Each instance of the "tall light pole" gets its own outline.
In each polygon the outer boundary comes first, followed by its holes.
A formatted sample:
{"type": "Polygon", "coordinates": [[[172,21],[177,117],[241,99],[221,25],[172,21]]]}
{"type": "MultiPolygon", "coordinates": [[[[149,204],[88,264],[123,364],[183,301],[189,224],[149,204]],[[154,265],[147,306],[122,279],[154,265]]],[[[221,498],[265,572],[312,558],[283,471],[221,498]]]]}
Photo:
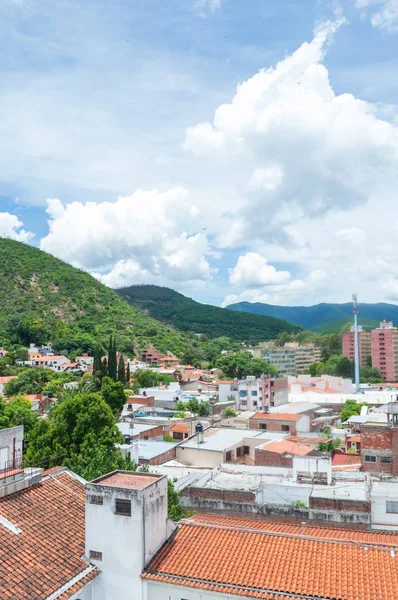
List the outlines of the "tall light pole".
{"type": "Polygon", "coordinates": [[[358,325],[358,309],[357,294],[353,294],[352,298],[353,302],[354,324],[354,337],[355,359],[355,385],[356,393],[360,393],[360,377],[359,354],[359,348],[358,325]]]}

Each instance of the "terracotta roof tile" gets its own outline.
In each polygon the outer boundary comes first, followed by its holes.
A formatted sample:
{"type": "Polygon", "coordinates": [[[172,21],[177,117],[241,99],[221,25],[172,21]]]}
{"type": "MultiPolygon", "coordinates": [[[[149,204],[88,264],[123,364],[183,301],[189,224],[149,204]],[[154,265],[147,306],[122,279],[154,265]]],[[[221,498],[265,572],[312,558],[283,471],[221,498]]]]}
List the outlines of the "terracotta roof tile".
{"type": "MultiPolygon", "coordinates": [[[[89,565],[81,559],[85,551],[85,492],[84,485],[67,471],[47,478],[41,482],[23,490],[0,499],[0,515],[18,526],[22,533],[16,535],[0,524],[0,598],[16,600],[37,600],[53,594],[86,569],[89,565]]],[[[62,600],[69,597],[64,595],[62,600]]]]}
{"type": "MultiPolygon", "coordinates": [[[[183,586],[227,594],[272,600],[281,598],[283,593],[295,595],[344,600],[397,600],[398,558],[392,557],[388,549],[381,549],[372,545],[334,538],[334,532],[330,535],[325,527],[325,537],[313,536],[303,536],[298,533],[290,533],[265,530],[258,526],[258,522],[233,520],[226,524],[219,521],[200,520],[197,516],[194,520],[183,522],[175,537],[164,546],[142,574],[143,578],[183,586]]],[[[347,531],[342,530],[342,534],[347,536],[347,531]]]]}
{"type": "Polygon", "coordinates": [[[268,413],[258,412],[252,416],[252,419],[258,419],[272,421],[287,421],[296,422],[303,414],[279,413],[268,413]]]}
{"type": "Polygon", "coordinates": [[[278,440],[268,443],[262,445],[261,450],[282,454],[286,453],[295,455],[300,456],[304,456],[308,454],[313,451],[313,448],[309,446],[282,439],[283,440],[278,440]]]}

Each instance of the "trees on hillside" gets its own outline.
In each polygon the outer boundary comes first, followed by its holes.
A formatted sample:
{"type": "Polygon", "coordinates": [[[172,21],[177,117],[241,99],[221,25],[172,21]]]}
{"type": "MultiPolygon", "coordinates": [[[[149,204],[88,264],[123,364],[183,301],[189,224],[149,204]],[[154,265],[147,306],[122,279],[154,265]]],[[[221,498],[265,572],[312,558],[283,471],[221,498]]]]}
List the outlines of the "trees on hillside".
{"type": "Polygon", "coordinates": [[[267,361],[260,359],[254,359],[252,354],[248,351],[241,351],[231,354],[227,354],[218,358],[215,365],[222,370],[224,374],[228,377],[241,379],[249,375],[259,377],[264,373],[275,377],[278,373],[277,369],[267,361]]]}
{"type": "Polygon", "coordinates": [[[104,377],[102,381],[101,394],[103,398],[112,410],[113,414],[118,415],[120,414],[126,401],[123,382],[118,381],[114,381],[109,377],[104,377]]]}
{"type": "Polygon", "coordinates": [[[108,353],[108,365],[107,363],[108,371],[108,375],[113,381],[117,381],[117,357],[116,340],[115,336],[111,335],[109,340],[108,353]]]}
{"type": "Polygon", "coordinates": [[[38,416],[36,412],[32,411],[32,405],[26,398],[20,397],[16,397],[6,403],[0,398],[0,429],[23,425],[24,427],[24,432],[25,440],[29,441],[31,431],[32,431],[38,421],[38,416]]]}

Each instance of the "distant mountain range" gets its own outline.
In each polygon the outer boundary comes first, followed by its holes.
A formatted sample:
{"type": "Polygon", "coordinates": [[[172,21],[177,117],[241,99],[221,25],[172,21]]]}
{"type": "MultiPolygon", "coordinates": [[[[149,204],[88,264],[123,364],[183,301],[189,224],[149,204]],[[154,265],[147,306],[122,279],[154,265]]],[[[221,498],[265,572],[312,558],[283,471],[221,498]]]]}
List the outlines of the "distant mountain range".
{"type": "MultiPolygon", "coordinates": [[[[230,310],[277,318],[293,323],[307,329],[311,329],[320,333],[327,331],[337,331],[343,329],[347,324],[353,320],[353,309],[351,303],[345,303],[341,304],[333,303],[323,303],[312,306],[282,306],[259,303],[240,302],[226,307],[230,310]]],[[[365,303],[359,305],[359,323],[368,328],[373,328],[378,325],[380,321],[385,320],[392,321],[398,324],[398,305],[386,303],[365,303]]]]}
{"type": "Polygon", "coordinates": [[[199,303],[171,289],[152,285],[136,285],[116,290],[123,300],[135,307],[140,309],[153,318],[182,331],[206,334],[210,337],[217,337],[226,336],[232,339],[242,341],[249,341],[253,343],[273,339],[283,332],[294,333],[300,330],[298,326],[276,318],[255,314],[242,313],[238,314],[226,309],[199,303]]]}

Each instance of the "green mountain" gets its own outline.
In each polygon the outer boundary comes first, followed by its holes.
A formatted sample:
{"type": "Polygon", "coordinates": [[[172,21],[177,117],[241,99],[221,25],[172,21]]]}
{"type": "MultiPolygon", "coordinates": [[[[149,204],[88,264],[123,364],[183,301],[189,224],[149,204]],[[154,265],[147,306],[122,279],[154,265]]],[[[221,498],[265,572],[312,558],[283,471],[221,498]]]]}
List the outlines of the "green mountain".
{"type": "MultiPolygon", "coordinates": [[[[273,317],[286,320],[301,326],[306,329],[314,329],[325,324],[329,324],[332,328],[336,328],[336,320],[340,323],[340,329],[347,323],[352,321],[352,303],[347,303],[341,304],[323,303],[308,307],[302,306],[281,306],[259,303],[242,302],[228,306],[229,310],[241,312],[247,312],[253,314],[273,317]]],[[[372,326],[385,319],[391,321],[398,323],[398,305],[383,303],[361,303],[359,306],[359,317],[371,320],[372,326]]]]}
{"type": "Polygon", "coordinates": [[[13,240],[0,238],[0,346],[9,341],[14,344],[43,343],[51,340],[59,353],[90,351],[101,341],[105,348],[111,332],[116,334],[119,349],[128,352],[153,344],[162,352],[169,350],[180,355],[191,348],[191,341],[188,335],[170,328],[146,315],[140,310],[128,304],[114,291],[104,286],[91,276],[38,249],[13,240]]]}
{"type": "Polygon", "coordinates": [[[226,336],[232,339],[254,343],[274,338],[284,331],[291,333],[297,332],[300,328],[295,325],[278,319],[244,313],[237,314],[229,310],[199,303],[171,289],[150,285],[138,285],[117,290],[121,297],[132,305],[141,309],[154,318],[173,326],[181,330],[215,337],[226,336]]]}
{"type": "MultiPolygon", "coordinates": [[[[343,317],[339,319],[333,321],[329,321],[316,326],[311,330],[315,333],[322,334],[326,332],[341,332],[347,330],[352,326],[353,322],[352,316],[350,317],[343,317]]],[[[358,316],[358,323],[362,326],[364,330],[369,331],[379,326],[379,321],[370,318],[358,316]]]]}

